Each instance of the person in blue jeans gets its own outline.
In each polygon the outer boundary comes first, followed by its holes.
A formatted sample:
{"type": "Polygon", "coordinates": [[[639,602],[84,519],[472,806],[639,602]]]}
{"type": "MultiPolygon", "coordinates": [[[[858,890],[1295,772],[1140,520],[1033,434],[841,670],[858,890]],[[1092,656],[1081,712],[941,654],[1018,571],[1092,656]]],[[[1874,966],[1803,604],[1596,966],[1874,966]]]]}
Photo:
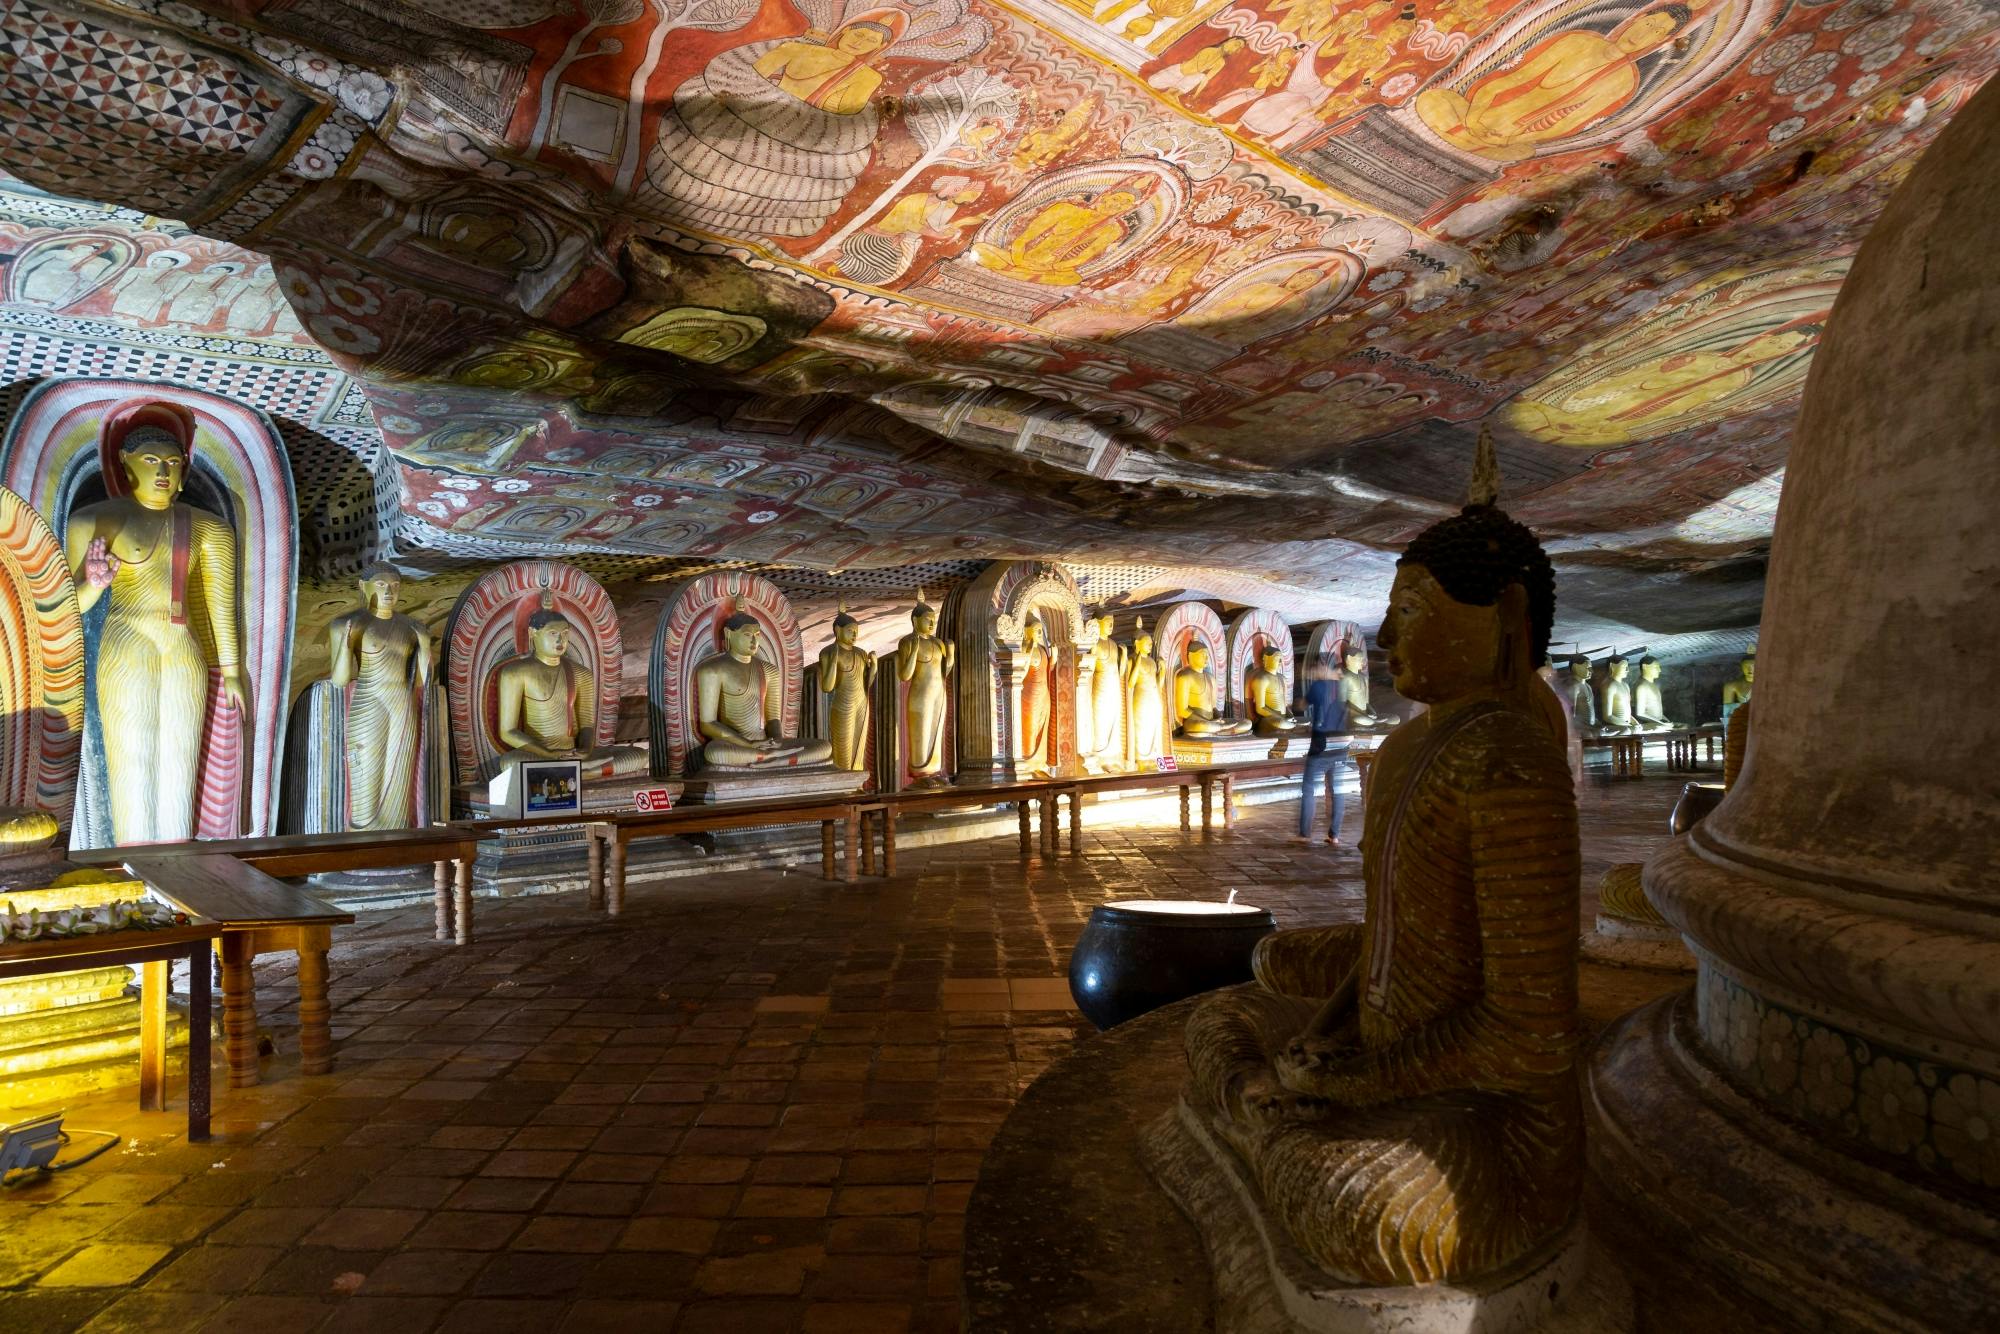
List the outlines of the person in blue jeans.
{"type": "Polygon", "coordinates": [[[1326,842],[1338,845],[1344,810],[1344,798],[1339,787],[1339,773],[1348,756],[1346,707],[1341,695],[1338,672],[1323,660],[1315,660],[1307,669],[1302,699],[1312,733],[1305,764],[1299,814],[1298,840],[1309,841],[1314,833],[1318,785],[1323,782],[1332,810],[1326,842]]]}

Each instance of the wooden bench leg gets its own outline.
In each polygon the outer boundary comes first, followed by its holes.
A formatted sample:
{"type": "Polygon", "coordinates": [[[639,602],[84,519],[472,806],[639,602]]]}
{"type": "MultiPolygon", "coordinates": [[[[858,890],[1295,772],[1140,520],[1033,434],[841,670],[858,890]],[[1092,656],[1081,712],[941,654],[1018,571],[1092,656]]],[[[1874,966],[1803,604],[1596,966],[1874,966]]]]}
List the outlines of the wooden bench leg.
{"type": "Polygon", "coordinates": [[[831,881],[838,879],[836,868],[836,840],[835,821],[830,819],[821,820],[822,836],[822,879],[831,881]]]}
{"type": "Polygon", "coordinates": [[[1031,802],[1025,799],[1017,802],[1017,810],[1019,830],[1019,848],[1021,859],[1026,860],[1032,856],[1033,849],[1032,832],[1031,802]]]}
{"type": "Polygon", "coordinates": [[[452,861],[440,860],[434,864],[435,938],[441,941],[451,939],[451,917],[452,861]]]}
{"type": "Polygon", "coordinates": [[[857,880],[857,844],[862,838],[862,829],[859,811],[850,808],[846,816],[845,824],[844,879],[845,883],[854,884],[857,880]]]}
{"type": "Polygon", "coordinates": [[[474,858],[469,857],[457,859],[456,866],[455,903],[456,913],[456,943],[461,946],[469,944],[473,941],[473,924],[472,901],[474,858]]]}
{"type": "Polygon", "coordinates": [[[859,816],[859,858],[861,874],[874,876],[876,863],[875,847],[871,829],[873,812],[862,811],[859,816]]]}
{"type": "Polygon", "coordinates": [[[1211,829],[1213,816],[1212,808],[1213,800],[1213,782],[1205,776],[1201,781],[1202,828],[1205,834],[1211,829]]]}
{"type": "Polygon", "coordinates": [[[1059,829],[1056,793],[1048,792],[1040,797],[1041,849],[1046,856],[1054,856],[1059,850],[1059,829]]]}
{"type": "Polygon", "coordinates": [[[1190,812],[1191,794],[1190,786],[1184,782],[1177,785],[1179,807],[1180,827],[1183,832],[1191,832],[1191,816],[1190,812]]]}
{"type": "Polygon", "coordinates": [[[189,950],[190,976],[188,1081],[188,1138],[192,1143],[210,1139],[211,1101],[211,1031],[210,950],[206,942],[196,942],[189,950]]]}
{"type": "Polygon", "coordinates": [[[167,1017],[167,996],[170,983],[170,960],[146,961],[141,966],[140,1087],[140,1108],[145,1111],[166,1111],[167,1017]]]}
{"type": "Polygon", "coordinates": [[[1233,775],[1225,775],[1222,780],[1222,789],[1221,798],[1223,826],[1225,830],[1233,830],[1233,775]]]}
{"type": "Polygon", "coordinates": [[[590,909],[601,911],[605,905],[604,858],[604,842],[596,828],[587,831],[588,853],[588,905],[590,909]]]}
{"type": "Polygon", "coordinates": [[[332,1067],[330,1027],[329,977],[327,957],[331,939],[331,928],[301,928],[297,948],[301,1070],[306,1075],[328,1074],[332,1067]]]}
{"type": "Polygon", "coordinates": [[[895,852],[896,846],[895,811],[890,808],[884,808],[880,813],[882,833],[882,867],[885,878],[895,875],[895,852]]]}
{"type": "Polygon", "coordinates": [[[255,998],[252,965],[254,946],[251,932],[224,932],[219,943],[221,952],[223,992],[222,1003],[225,1049],[231,1088],[248,1087],[258,1083],[255,998]]]}
{"type": "Polygon", "coordinates": [[[614,832],[610,836],[608,849],[606,909],[608,915],[614,917],[621,915],[626,904],[628,843],[619,830],[614,832]]]}
{"type": "Polygon", "coordinates": [[[1082,825],[1080,792],[1073,788],[1068,793],[1070,808],[1069,830],[1071,855],[1079,855],[1081,848],[1082,825]]]}

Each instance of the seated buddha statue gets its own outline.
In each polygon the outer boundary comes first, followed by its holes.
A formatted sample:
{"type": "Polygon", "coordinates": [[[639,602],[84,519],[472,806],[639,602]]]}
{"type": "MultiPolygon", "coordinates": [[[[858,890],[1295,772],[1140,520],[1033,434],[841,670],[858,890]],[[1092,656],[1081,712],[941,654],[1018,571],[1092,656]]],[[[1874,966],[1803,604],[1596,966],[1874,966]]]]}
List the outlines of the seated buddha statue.
{"type": "Polygon", "coordinates": [[[1572,717],[1572,730],[1579,736],[1594,732],[1597,725],[1597,714],[1595,694],[1591,684],[1592,667],[1589,659],[1581,655],[1571,657],[1568,663],[1569,674],[1565,689],[1572,717]]]}
{"type": "Polygon", "coordinates": [[[1280,672],[1281,654],[1277,648],[1268,645],[1259,652],[1259,664],[1245,674],[1245,699],[1255,734],[1261,736],[1286,736],[1304,726],[1307,719],[1289,709],[1285,681],[1280,672]]]}
{"type": "Polygon", "coordinates": [[[1756,659],[1754,650],[1741,660],[1738,677],[1726,682],[1722,688],[1721,703],[1721,715],[1725,726],[1737,708],[1749,701],[1752,694],[1756,659]]]}
{"type": "Polygon", "coordinates": [[[1177,735],[1191,738],[1243,735],[1251,730],[1252,724],[1247,720],[1229,720],[1224,718],[1218,706],[1214,681],[1208,670],[1209,646],[1198,639],[1190,642],[1187,648],[1185,665],[1175,672],[1173,692],[1177,735]]]}
{"type": "Polygon", "coordinates": [[[1265,1214],[1309,1261],[1339,1282],[1373,1286],[1458,1282],[1491,1272],[1540,1250],[1563,1232],[1578,1209],[1583,1173],[1583,1119],[1576,1079],[1579,862],[1576,803],[1561,741],[1558,703],[1536,677],[1554,613],[1553,569],[1533,534],[1489,503],[1475,503],[1420,534],[1400,560],[1381,637],[1397,692],[1429,708],[1388,734],[1378,753],[1364,819],[1364,922],[1278,932],[1255,950],[1255,984],[1219,993],[1198,1007],[1185,1033],[1190,1072],[1184,1108],[1247,1167],[1265,1214]]]}
{"type": "Polygon", "coordinates": [[[697,729],[702,737],[703,768],[713,770],[757,770],[825,764],[832,758],[832,744],[829,740],[789,738],[781,735],[782,687],[777,667],[756,654],[762,629],[754,617],[738,611],[723,623],[725,650],[698,663],[694,672],[697,701],[697,729]]]}
{"type": "Polygon", "coordinates": [[[1660,683],[1661,665],[1655,657],[1648,655],[1640,661],[1640,681],[1633,687],[1632,714],[1637,725],[1645,731],[1664,731],[1676,729],[1681,725],[1665,717],[1660,683]]]}
{"type": "Polygon", "coordinates": [[[501,768],[521,760],[578,760],[586,777],[608,777],[648,772],[648,753],[640,747],[596,747],[596,681],[590,671],[566,655],[575,628],[561,612],[546,609],[533,614],[528,623],[530,651],[500,664],[495,676],[498,699],[497,739],[510,749],[497,761],[501,768]]]}
{"type": "Polygon", "coordinates": [[[1344,647],[1342,657],[1343,670],[1340,682],[1341,698],[1346,707],[1347,724],[1350,731],[1372,728],[1383,724],[1385,720],[1372,710],[1370,684],[1366,649],[1358,644],[1350,644],[1344,647]]]}
{"type": "Polygon", "coordinates": [[[1606,663],[1607,680],[1604,688],[1602,714],[1598,733],[1611,736],[1624,735],[1642,730],[1637,723],[1632,712],[1632,689],[1626,678],[1629,671],[1628,659],[1614,655],[1606,663]]]}

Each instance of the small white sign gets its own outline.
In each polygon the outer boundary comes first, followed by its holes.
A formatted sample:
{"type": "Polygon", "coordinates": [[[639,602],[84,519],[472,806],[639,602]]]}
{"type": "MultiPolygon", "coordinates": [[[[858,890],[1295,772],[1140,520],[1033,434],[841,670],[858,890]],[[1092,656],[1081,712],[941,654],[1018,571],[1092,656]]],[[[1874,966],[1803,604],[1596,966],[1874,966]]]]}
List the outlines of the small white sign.
{"type": "Polygon", "coordinates": [[[635,808],[641,812],[663,812],[671,809],[673,804],[673,794],[670,788],[639,789],[635,794],[635,808]]]}

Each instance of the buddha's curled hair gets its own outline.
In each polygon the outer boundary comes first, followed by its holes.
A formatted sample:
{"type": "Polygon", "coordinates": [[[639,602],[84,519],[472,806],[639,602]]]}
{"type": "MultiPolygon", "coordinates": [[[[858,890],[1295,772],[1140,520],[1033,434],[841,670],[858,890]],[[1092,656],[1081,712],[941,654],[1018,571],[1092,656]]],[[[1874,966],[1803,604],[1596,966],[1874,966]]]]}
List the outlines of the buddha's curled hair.
{"type": "Polygon", "coordinates": [[[1554,576],[1551,562],[1533,532],[1492,504],[1468,504],[1456,515],[1440,521],[1416,536],[1399,559],[1398,566],[1413,565],[1426,569],[1453,600],[1472,605],[1493,606],[1509,583],[1520,583],[1527,595],[1531,661],[1538,667],[1545,660],[1555,605],[1554,576]]]}

